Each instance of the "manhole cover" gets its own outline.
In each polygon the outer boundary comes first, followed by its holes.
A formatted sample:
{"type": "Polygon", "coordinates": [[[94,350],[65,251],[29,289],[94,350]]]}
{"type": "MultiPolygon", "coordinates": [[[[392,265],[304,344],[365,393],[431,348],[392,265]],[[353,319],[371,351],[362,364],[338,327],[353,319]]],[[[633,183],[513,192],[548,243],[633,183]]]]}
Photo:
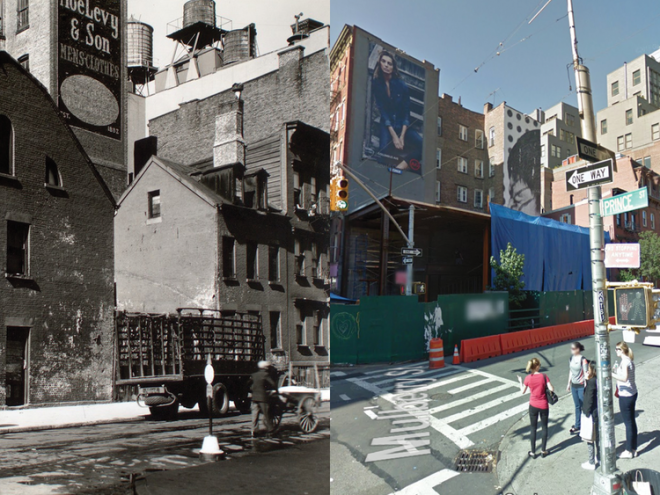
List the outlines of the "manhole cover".
{"type": "Polygon", "coordinates": [[[492,472],[494,464],[496,464],[497,456],[496,452],[479,450],[461,450],[459,453],[455,462],[455,470],[461,472],[480,472],[487,473],[492,472]]]}

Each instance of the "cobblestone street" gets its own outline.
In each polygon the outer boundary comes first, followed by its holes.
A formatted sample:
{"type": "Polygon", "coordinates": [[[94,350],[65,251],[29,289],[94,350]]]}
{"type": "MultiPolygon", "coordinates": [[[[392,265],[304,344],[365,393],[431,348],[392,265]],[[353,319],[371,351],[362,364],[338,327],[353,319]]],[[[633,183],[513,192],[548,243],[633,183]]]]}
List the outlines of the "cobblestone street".
{"type": "MultiPolygon", "coordinates": [[[[30,432],[0,434],[0,491],[3,495],[82,494],[133,494],[133,482],[149,472],[174,470],[203,464],[197,454],[204,436],[208,434],[208,420],[200,417],[197,411],[185,411],[174,421],[154,421],[147,418],[139,421],[30,432]]],[[[250,436],[250,415],[236,415],[214,420],[214,432],[218,437],[220,445],[229,458],[276,450],[329,437],[329,409],[326,404],[322,409],[319,428],[315,433],[307,435],[301,434],[295,416],[285,416],[278,437],[270,439],[262,437],[252,440],[250,436]]]]}

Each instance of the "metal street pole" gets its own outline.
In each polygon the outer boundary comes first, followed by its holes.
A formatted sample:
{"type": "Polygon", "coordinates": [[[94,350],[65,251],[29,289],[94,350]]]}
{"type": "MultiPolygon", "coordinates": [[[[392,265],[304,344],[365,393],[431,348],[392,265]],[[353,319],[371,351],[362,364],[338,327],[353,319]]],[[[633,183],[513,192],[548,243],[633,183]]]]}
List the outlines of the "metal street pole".
{"type": "MultiPolygon", "coordinates": [[[[600,467],[594,472],[593,495],[612,495],[621,493],[621,480],[616,465],[616,447],[614,431],[613,392],[610,356],[608,298],[606,286],[606,272],[603,260],[604,252],[604,229],[600,210],[601,194],[601,186],[588,188],[588,194],[590,225],[590,242],[592,273],[592,282],[596,351],[599,427],[600,449],[600,467]]],[[[589,71],[581,62],[578,51],[572,0],[568,0],[568,15],[579,108],[581,119],[582,138],[596,143],[596,130],[590,82],[589,71]]]]}
{"type": "MultiPolygon", "coordinates": [[[[408,231],[407,248],[414,248],[414,206],[410,204],[409,209],[409,220],[408,231]]],[[[407,272],[406,281],[406,295],[412,295],[413,264],[408,264],[406,267],[407,272]]]]}

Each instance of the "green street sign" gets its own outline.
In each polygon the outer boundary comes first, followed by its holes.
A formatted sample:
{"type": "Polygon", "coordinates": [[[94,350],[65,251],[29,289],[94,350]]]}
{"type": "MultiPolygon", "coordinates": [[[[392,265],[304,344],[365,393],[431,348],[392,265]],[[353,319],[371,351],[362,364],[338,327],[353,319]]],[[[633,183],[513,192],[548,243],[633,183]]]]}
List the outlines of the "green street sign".
{"type": "Polygon", "coordinates": [[[648,207],[648,195],[647,186],[640,189],[601,200],[601,216],[610,216],[632,211],[642,208],[648,207]]]}

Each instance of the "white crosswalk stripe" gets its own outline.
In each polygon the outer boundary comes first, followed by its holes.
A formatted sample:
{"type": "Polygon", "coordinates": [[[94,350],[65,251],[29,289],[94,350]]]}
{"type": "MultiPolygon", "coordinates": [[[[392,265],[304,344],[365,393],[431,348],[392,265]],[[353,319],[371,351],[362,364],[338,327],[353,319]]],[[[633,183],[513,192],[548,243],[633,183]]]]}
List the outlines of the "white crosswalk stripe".
{"type": "MultiPolygon", "coordinates": [[[[424,372],[416,373],[414,364],[396,369],[409,371],[401,376],[393,377],[385,374],[395,368],[376,370],[345,380],[374,394],[378,399],[397,405],[401,399],[397,395],[431,391],[427,409],[409,411],[410,415],[423,419],[435,430],[462,449],[475,445],[469,436],[492,426],[504,420],[522,415],[528,408],[529,395],[523,396],[516,381],[494,375],[483,371],[457,366],[447,366],[439,370],[426,370],[423,363],[417,363],[417,367],[424,372]],[[410,388],[411,380],[418,380],[420,387],[410,388]],[[405,393],[402,384],[406,384],[405,393]]],[[[381,402],[381,408],[375,408],[364,412],[372,419],[385,419],[381,412],[391,410],[381,402]]],[[[430,493],[422,489],[419,493],[430,493]]]]}

